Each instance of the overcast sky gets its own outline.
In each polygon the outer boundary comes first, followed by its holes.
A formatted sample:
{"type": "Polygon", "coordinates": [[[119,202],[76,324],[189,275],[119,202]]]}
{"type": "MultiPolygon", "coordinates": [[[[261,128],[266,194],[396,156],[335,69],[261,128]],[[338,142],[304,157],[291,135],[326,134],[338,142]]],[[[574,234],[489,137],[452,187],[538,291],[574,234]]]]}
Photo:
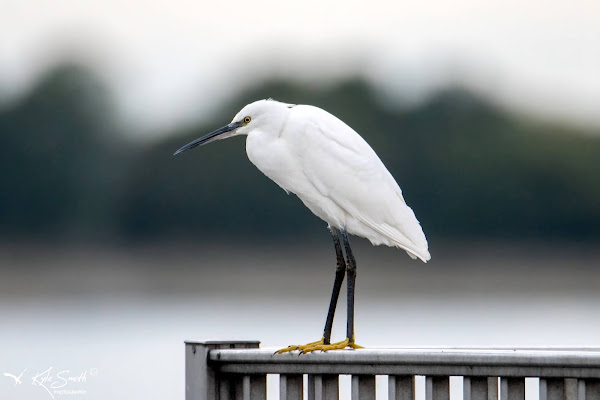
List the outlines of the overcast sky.
{"type": "Polygon", "coordinates": [[[272,76],[293,76],[313,84],[323,84],[359,72],[394,96],[415,101],[449,82],[461,82],[519,111],[540,113],[598,127],[600,122],[600,2],[595,0],[414,1],[383,1],[261,0],[232,2],[127,0],[0,0],[0,91],[13,96],[25,91],[48,66],[75,52],[86,62],[93,64],[114,89],[126,119],[148,136],[185,118],[201,117],[216,107],[239,87],[272,76]]]}

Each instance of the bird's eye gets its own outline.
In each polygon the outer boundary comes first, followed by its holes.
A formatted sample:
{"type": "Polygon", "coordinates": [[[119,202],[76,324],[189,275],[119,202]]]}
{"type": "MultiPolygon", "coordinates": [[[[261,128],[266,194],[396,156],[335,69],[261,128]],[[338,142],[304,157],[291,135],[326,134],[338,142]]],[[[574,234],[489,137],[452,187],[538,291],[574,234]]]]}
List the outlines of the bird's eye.
{"type": "Polygon", "coordinates": [[[244,117],[243,121],[246,125],[247,124],[251,121],[251,117],[250,116],[245,116],[247,117],[244,117]]]}

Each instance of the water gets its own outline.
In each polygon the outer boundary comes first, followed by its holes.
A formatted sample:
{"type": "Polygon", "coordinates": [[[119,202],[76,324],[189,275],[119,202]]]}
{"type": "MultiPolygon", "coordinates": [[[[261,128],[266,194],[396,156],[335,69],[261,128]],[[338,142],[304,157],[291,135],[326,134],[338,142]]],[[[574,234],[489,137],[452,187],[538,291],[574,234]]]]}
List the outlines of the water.
{"type": "MultiPolygon", "coordinates": [[[[316,340],[321,334],[333,279],[334,258],[327,248],[319,248],[309,256],[294,249],[245,248],[235,253],[216,247],[196,249],[167,248],[135,250],[95,249],[38,250],[6,249],[0,254],[5,275],[0,284],[0,373],[22,374],[22,384],[16,386],[12,378],[0,375],[0,399],[49,399],[53,396],[41,386],[32,384],[35,375],[53,377],[43,385],[63,384],[65,378],[73,378],[65,387],[71,390],[85,390],[85,394],[54,394],[56,399],[184,398],[184,340],[262,340],[261,346],[274,348],[316,340]]],[[[600,346],[600,322],[597,311],[600,295],[596,288],[600,272],[595,269],[596,250],[538,248],[534,250],[483,248],[474,253],[466,253],[464,248],[447,247],[431,265],[415,264],[397,251],[358,244],[356,252],[359,263],[356,311],[357,343],[369,347],[501,345],[518,346],[600,346]]],[[[345,334],[345,296],[341,298],[332,338],[342,340],[345,334]]]]}

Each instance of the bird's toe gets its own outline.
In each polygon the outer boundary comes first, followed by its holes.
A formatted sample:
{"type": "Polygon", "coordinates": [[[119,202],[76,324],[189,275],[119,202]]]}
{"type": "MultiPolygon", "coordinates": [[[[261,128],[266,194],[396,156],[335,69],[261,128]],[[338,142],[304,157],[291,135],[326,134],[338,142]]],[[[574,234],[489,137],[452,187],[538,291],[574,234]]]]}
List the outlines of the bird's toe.
{"type": "Polygon", "coordinates": [[[302,354],[305,354],[305,349],[310,348],[321,345],[324,343],[324,338],[321,338],[319,341],[311,342],[304,345],[291,345],[285,348],[279,350],[274,353],[275,354],[283,354],[288,352],[297,351],[301,351],[302,354]]]}
{"type": "Polygon", "coordinates": [[[345,340],[338,342],[329,344],[319,343],[314,344],[306,347],[302,349],[300,354],[305,354],[316,351],[321,351],[323,352],[335,350],[341,350],[349,347],[353,349],[360,349],[365,348],[358,345],[351,340],[347,338],[345,340]]]}

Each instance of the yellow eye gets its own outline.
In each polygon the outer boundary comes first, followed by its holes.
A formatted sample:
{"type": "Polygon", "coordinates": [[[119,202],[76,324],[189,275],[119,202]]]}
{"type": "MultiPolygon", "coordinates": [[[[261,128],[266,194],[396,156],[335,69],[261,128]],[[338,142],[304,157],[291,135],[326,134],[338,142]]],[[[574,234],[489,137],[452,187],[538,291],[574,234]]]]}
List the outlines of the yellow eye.
{"type": "Polygon", "coordinates": [[[251,117],[250,116],[245,116],[247,117],[244,117],[243,121],[246,125],[247,124],[251,121],[251,117]]]}

